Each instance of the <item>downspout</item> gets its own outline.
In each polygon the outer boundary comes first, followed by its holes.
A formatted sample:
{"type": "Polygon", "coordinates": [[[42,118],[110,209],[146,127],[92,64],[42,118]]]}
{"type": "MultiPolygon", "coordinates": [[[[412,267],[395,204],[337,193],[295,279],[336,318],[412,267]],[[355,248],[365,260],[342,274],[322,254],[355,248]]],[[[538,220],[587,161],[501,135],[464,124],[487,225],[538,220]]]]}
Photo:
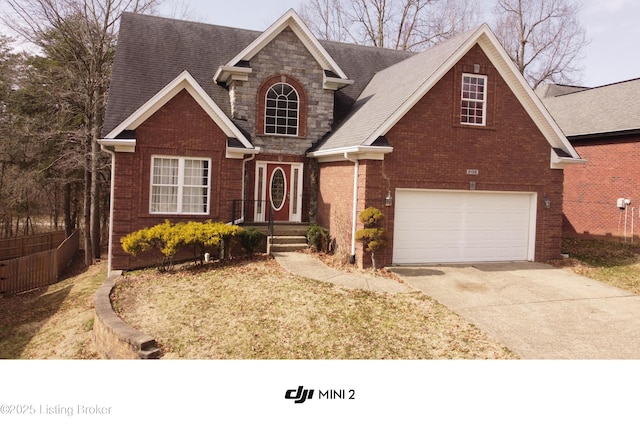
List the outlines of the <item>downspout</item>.
{"type": "Polygon", "coordinates": [[[101,150],[111,155],[111,162],[110,195],[109,227],[108,254],[107,276],[110,276],[112,269],[112,258],[113,236],[113,221],[115,181],[115,152],[108,149],[105,146],[101,145],[101,150]]]}
{"type": "Polygon", "coordinates": [[[246,172],[246,166],[247,162],[252,161],[256,157],[255,153],[248,158],[243,158],[242,177],[242,192],[241,199],[242,203],[241,210],[241,219],[233,219],[233,225],[236,225],[240,223],[244,223],[245,219],[245,202],[246,180],[245,176],[246,172]]]}
{"type": "Polygon", "coordinates": [[[356,237],[357,219],[357,213],[358,191],[359,160],[350,158],[349,157],[348,153],[344,152],[344,158],[354,163],[354,177],[353,184],[354,188],[353,193],[352,225],[351,250],[350,263],[355,265],[356,259],[356,242],[355,235],[356,237]]]}

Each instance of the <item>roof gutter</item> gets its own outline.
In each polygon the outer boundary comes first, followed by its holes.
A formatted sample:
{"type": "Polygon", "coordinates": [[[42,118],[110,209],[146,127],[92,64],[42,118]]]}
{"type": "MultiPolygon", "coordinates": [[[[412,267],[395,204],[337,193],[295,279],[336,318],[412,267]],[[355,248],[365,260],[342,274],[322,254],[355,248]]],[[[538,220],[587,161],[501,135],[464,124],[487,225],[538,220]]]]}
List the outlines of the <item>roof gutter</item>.
{"type": "Polygon", "coordinates": [[[594,140],[597,140],[609,138],[624,137],[636,136],[640,134],[640,129],[629,129],[623,130],[610,131],[595,133],[568,135],[567,136],[572,145],[586,145],[609,144],[609,142],[594,142],[594,140]]]}
{"type": "Polygon", "coordinates": [[[389,146],[352,146],[347,148],[327,149],[309,153],[308,156],[313,158],[317,158],[321,162],[329,162],[343,160],[347,155],[351,155],[351,158],[346,159],[352,160],[356,159],[360,160],[364,160],[368,159],[373,160],[382,160],[386,154],[393,152],[393,147],[389,146]]]}

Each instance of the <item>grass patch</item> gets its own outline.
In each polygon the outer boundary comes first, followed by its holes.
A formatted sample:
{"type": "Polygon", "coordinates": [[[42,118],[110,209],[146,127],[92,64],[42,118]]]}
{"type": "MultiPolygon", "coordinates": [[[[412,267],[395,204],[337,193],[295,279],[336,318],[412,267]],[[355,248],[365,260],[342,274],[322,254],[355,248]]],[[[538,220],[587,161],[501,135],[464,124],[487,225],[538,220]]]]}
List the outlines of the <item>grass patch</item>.
{"type": "Polygon", "coordinates": [[[571,238],[563,240],[563,252],[568,253],[570,258],[567,264],[577,273],[640,295],[640,260],[638,256],[640,252],[640,245],[601,240],[571,238]]]}
{"type": "MultiPolygon", "coordinates": [[[[0,298],[0,359],[89,359],[96,358],[91,336],[92,332],[94,312],[93,296],[106,278],[106,264],[95,265],[53,285],[10,297],[0,298]]],[[[79,255],[74,263],[82,265],[79,255]]]]}
{"type": "Polygon", "coordinates": [[[128,273],[116,288],[112,298],[120,317],[132,325],[155,338],[163,348],[163,357],[173,359],[510,359],[516,356],[455,314],[423,294],[380,294],[361,290],[351,291],[295,276],[285,271],[273,260],[267,258],[211,269],[185,270],[163,274],[150,270],[128,273]]]}

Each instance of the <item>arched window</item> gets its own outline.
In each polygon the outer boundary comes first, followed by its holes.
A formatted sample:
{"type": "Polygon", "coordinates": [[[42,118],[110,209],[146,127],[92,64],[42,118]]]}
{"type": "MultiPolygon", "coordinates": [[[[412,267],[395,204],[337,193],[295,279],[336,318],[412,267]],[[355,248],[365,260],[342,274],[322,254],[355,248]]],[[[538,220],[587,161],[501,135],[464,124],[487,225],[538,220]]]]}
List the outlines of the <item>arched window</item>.
{"type": "Polygon", "coordinates": [[[268,89],[265,96],[265,111],[264,134],[290,135],[298,135],[299,111],[299,97],[297,92],[294,87],[286,83],[279,82],[275,84],[268,89]]]}

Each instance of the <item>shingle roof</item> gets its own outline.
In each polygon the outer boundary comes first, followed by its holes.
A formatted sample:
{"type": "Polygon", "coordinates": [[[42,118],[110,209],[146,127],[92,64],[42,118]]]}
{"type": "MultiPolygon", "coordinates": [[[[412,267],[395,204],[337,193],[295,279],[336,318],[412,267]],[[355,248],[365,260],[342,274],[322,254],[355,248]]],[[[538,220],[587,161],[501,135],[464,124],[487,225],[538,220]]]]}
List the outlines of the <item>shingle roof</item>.
{"type": "MultiPolygon", "coordinates": [[[[380,146],[379,139],[477,42],[494,61],[518,98],[540,128],[552,147],[562,149],[577,161],[579,157],[542,104],[528,86],[487,26],[484,25],[439,44],[420,54],[326,41],[320,42],[330,57],[353,83],[335,91],[334,124],[338,128],[312,149],[316,156],[333,156],[333,150],[352,148],[383,153],[387,148],[372,149],[372,145],[380,146]]],[[[127,13],[122,16],[103,134],[117,133],[118,129],[133,113],[159,93],[185,71],[205,93],[226,116],[230,118],[230,101],[227,89],[212,80],[220,66],[227,64],[263,33],[255,31],[127,13]]],[[[246,121],[233,120],[235,127],[245,132],[249,132],[246,121]]]]}
{"type": "MultiPolygon", "coordinates": [[[[227,63],[262,33],[257,31],[184,21],[130,13],[124,13],[120,25],[120,32],[109,95],[109,100],[102,135],[107,134],[182,72],[187,70],[225,113],[230,116],[230,104],[228,90],[212,81],[218,67],[227,63]]],[[[336,123],[343,117],[374,74],[376,72],[413,55],[412,53],[333,42],[324,41],[320,43],[354,83],[336,92],[336,123]]],[[[236,123],[242,129],[243,123],[236,123]]]]}
{"type": "Polygon", "coordinates": [[[352,113],[340,127],[326,138],[316,150],[323,151],[372,143],[378,137],[375,133],[379,126],[384,123],[410,99],[445,63],[477,30],[477,28],[437,45],[423,52],[378,72],[360,95],[354,106],[352,113]]]}
{"type": "Polygon", "coordinates": [[[640,130],[640,78],[623,82],[541,99],[562,130],[569,137],[583,136],[633,130],[640,130]]]}

